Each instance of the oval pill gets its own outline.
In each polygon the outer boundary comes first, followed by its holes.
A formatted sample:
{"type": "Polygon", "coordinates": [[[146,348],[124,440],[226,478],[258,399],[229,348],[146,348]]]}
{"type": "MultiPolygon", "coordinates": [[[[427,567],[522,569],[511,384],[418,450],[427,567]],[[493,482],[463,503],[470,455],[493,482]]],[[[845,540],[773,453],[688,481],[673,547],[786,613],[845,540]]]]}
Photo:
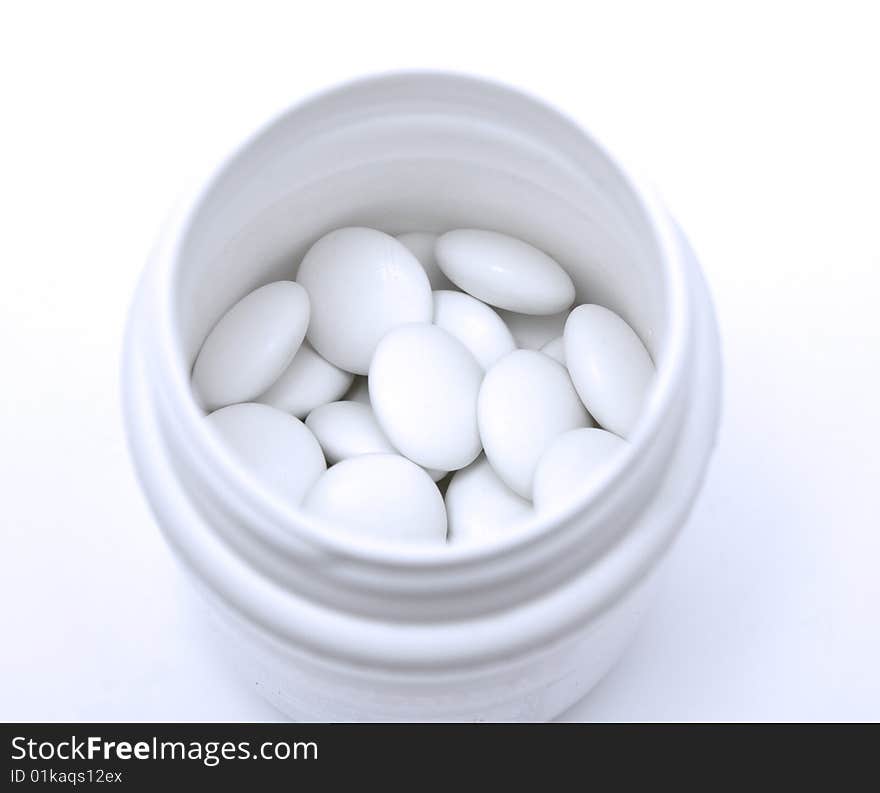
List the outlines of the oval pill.
{"type": "Polygon", "coordinates": [[[418,543],[445,544],[447,524],[443,499],[437,487],[423,469],[401,456],[392,454],[369,454],[343,460],[327,470],[310,489],[303,502],[303,510],[327,521],[331,526],[367,538],[418,543]]]}
{"type": "Polygon", "coordinates": [[[275,408],[260,403],[243,403],[222,408],[208,415],[206,419],[255,477],[291,504],[299,505],[306,492],[326,469],[325,459],[317,440],[300,420],[275,408]]]}
{"type": "Polygon", "coordinates": [[[350,227],[330,232],[316,242],[305,254],[296,279],[307,290],[312,306],[312,316],[308,331],[308,340],[319,354],[338,367],[356,374],[366,374],[377,344],[393,328],[406,323],[432,321],[433,303],[428,278],[418,261],[406,247],[391,236],[373,229],[350,227]]]}
{"type": "Polygon", "coordinates": [[[566,364],[575,387],[583,403],[601,426],[624,438],[631,433],[640,415],[654,376],[654,367],[649,353],[637,335],[623,319],[605,307],[589,304],[579,306],[572,311],[565,325],[564,340],[566,364]]]}
{"type": "Polygon", "coordinates": [[[565,368],[542,352],[527,350],[517,350],[501,359],[486,375],[479,393],[478,404],[479,431],[487,459],[500,478],[518,495],[530,500],[535,469],[541,456],[553,440],[565,431],[590,425],[591,421],[575,391],[565,368]]]}
{"type": "Polygon", "coordinates": [[[378,422],[394,447],[411,460],[427,468],[446,471],[462,468],[476,458],[481,448],[477,420],[477,397],[484,372],[473,356],[461,342],[443,329],[429,324],[399,326],[383,338],[375,352],[368,378],[370,400],[378,422]]]}
{"type": "Polygon", "coordinates": [[[521,313],[540,315],[554,314],[568,308],[575,299],[575,287],[569,275],[559,264],[544,252],[523,241],[498,232],[474,229],[461,229],[445,233],[438,238],[435,245],[435,254],[439,267],[450,280],[465,292],[491,305],[521,313]]]}
{"type": "Polygon", "coordinates": [[[192,373],[192,381],[195,392],[205,408],[210,411],[230,404],[250,401],[270,387],[287,367],[300,347],[309,324],[310,310],[308,295],[303,287],[293,281],[277,281],[258,288],[241,299],[223,315],[206,337],[196,359],[192,373]]]}

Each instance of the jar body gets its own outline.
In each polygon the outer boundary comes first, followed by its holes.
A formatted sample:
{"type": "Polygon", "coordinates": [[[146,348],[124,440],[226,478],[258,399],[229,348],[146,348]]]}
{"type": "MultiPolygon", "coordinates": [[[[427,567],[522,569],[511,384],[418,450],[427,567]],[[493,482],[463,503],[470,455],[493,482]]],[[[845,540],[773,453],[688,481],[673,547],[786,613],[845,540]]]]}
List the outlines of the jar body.
{"type": "Polygon", "coordinates": [[[219,642],[244,681],[255,686],[271,704],[293,720],[307,722],[545,722],[558,716],[588,693],[621,656],[647,611],[657,584],[654,570],[610,608],[565,639],[536,652],[472,669],[448,669],[411,673],[338,664],[304,654],[297,648],[276,642],[269,634],[258,630],[205,591],[206,616],[214,624],[219,642]]]}
{"type": "MultiPolygon", "coordinates": [[[[338,552],[308,543],[298,575],[282,566],[238,528],[249,520],[232,511],[200,473],[192,441],[174,421],[184,407],[167,382],[181,360],[190,362],[200,338],[230,297],[285,271],[267,252],[262,270],[240,277],[232,264],[206,305],[181,321],[173,345],[156,330],[174,309],[168,273],[176,273],[186,303],[189,263],[198,257],[183,243],[185,221],[173,221],[144,274],[132,308],[123,363],[124,408],[133,460],[158,522],[204,601],[243,676],[286,714],[299,720],[432,720],[537,721],[553,718],[581,698],[615,662],[642,620],[666,552],[687,515],[703,477],[717,431],[720,387],[719,343],[713,310],[698,264],[664,212],[657,222],[668,224],[685,292],[687,354],[674,376],[676,390],[665,433],[658,432],[652,451],[658,465],[632,481],[630,508],[605,509],[606,540],[581,564],[566,568],[537,543],[517,550],[516,564],[532,566],[534,586],[487,578],[457,592],[461,605],[444,612],[444,598],[421,595],[410,613],[393,608],[398,583],[385,566],[364,584],[366,574],[341,562],[338,552]],[[346,587],[370,592],[376,604],[360,610],[342,597],[346,587]],[[312,570],[328,585],[308,589],[302,581],[312,570]],[[322,628],[313,642],[308,625],[322,628]]],[[[344,178],[348,195],[353,185],[372,186],[378,208],[373,225],[388,227],[388,217],[401,218],[400,205],[382,207],[382,188],[363,176],[363,160],[339,171],[324,162],[322,184],[309,179],[291,188],[320,203],[339,194],[329,181],[344,178]]],[[[488,226],[514,228],[528,215],[487,171],[479,182],[486,195],[474,200],[471,211],[490,215],[488,226]]],[[[209,208],[206,229],[221,222],[230,202],[239,201],[241,217],[255,216],[244,197],[229,190],[229,168],[193,201],[209,208]]],[[[393,134],[392,159],[385,164],[404,194],[411,189],[412,173],[439,173],[421,150],[416,161],[402,157],[410,138],[393,134]]],[[[557,225],[558,198],[567,187],[565,174],[554,181],[554,194],[533,192],[544,225],[532,228],[528,238],[567,233],[572,224],[557,225]]],[[[321,146],[336,133],[333,118],[306,105],[299,120],[294,110],[284,123],[290,146],[303,126],[319,124],[321,146]]],[[[361,124],[357,138],[380,169],[389,150],[389,132],[370,119],[366,136],[361,124]]],[[[204,261],[233,262],[236,240],[214,245],[191,230],[204,261]]],[[[430,118],[409,118],[420,106],[408,97],[405,125],[435,129],[439,141],[451,122],[432,108],[430,118]]],[[[456,127],[454,157],[489,157],[480,140],[485,130],[468,131],[466,142],[456,127]]],[[[643,309],[625,305],[644,338],[663,331],[647,297],[643,309]]],[[[370,101],[384,107],[401,96],[393,77],[367,86],[370,101]]],[[[589,522],[596,512],[588,507],[567,519],[566,531],[577,548],[578,532],[598,534],[589,522]]],[[[616,289],[637,290],[643,280],[632,275],[609,286],[601,302],[615,305],[616,289]]],[[[526,173],[525,146],[504,128],[518,173],[526,173]]],[[[263,195],[262,231],[278,225],[275,197],[263,195]]],[[[450,201],[430,221],[435,227],[452,224],[457,210],[450,201]]],[[[445,77],[440,90],[483,90],[472,81],[445,77]]],[[[540,137],[544,120],[524,100],[525,118],[540,137]]],[[[417,206],[403,224],[416,228],[430,222],[417,206]]],[[[253,234],[242,234],[252,255],[261,256],[253,234]]],[[[628,195],[619,200],[619,219],[631,214],[628,195]]],[[[617,236],[610,235],[597,254],[612,251],[617,236]]],[[[272,126],[257,140],[268,141],[280,132],[272,126]]],[[[363,214],[350,218],[366,225],[371,218],[363,214]]],[[[293,163],[291,173],[301,174],[306,165],[293,163]]],[[[542,161],[534,166],[546,174],[551,167],[542,161]]],[[[423,91],[439,85],[427,76],[423,91]]],[[[507,107],[491,108],[503,120],[507,107]]]]}

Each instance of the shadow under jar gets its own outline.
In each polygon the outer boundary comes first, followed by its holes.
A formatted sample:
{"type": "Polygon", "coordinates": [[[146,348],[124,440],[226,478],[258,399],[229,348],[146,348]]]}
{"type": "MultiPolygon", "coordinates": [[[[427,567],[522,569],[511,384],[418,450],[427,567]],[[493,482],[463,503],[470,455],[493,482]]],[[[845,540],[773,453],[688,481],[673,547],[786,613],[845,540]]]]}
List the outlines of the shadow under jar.
{"type": "Polygon", "coordinates": [[[719,423],[720,349],[713,309],[697,262],[667,211],[578,125],[536,99],[499,85],[468,77],[435,73],[399,73],[355,81],[298,104],[239,147],[173,216],[141,279],[130,315],[123,365],[124,404],[132,457],[158,523],[198,590],[244,676],[286,714],[300,720],[547,720],[582,697],[616,661],[642,618],[662,560],[689,511],[704,475],[719,423]],[[205,335],[230,304],[265,282],[293,278],[304,251],[325,232],[352,224],[395,232],[473,227],[509,233],[543,249],[569,271],[577,290],[577,302],[599,303],[617,312],[636,330],[652,354],[658,375],[631,442],[597,489],[587,488],[556,513],[540,516],[510,537],[487,546],[433,548],[381,546],[333,531],[273,496],[246,471],[210,429],[190,390],[190,369],[205,335]]]}

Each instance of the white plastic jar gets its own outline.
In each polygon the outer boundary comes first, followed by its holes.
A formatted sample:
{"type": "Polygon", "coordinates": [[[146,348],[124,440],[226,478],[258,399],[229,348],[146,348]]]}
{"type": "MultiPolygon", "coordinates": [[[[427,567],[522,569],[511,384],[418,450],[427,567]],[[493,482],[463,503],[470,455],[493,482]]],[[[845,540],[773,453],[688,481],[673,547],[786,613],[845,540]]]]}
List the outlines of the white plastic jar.
{"type": "Polygon", "coordinates": [[[130,316],[123,368],[124,404],[132,457],[157,521],[193,581],[206,596],[228,647],[249,679],[285,713],[301,720],[547,720],[582,697],[614,663],[644,615],[657,570],[690,509],[704,475],[718,427],[720,382],[719,345],[714,314],[697,262],[664,208],[576,124],[534,98],[498,85],[456,74],[402,73],[356,81],[297,104],[230,155],[171,220],[140,282],[130,316]],[[332,228],[349,225],[371,226],[391,232],[476,227],[511,233],[547,251],[572,274],[579,302],[599,302],[623,316],[644,339],[657,365],[656,384],[631,443],[600,488],[500,543],[484,547],[379,547],[327,532],[261,487],[214,436],[190,393],[189,371],[205,334],[226,308],[259,284],[293,276],[299,259],[313,241],[332,228]]]}

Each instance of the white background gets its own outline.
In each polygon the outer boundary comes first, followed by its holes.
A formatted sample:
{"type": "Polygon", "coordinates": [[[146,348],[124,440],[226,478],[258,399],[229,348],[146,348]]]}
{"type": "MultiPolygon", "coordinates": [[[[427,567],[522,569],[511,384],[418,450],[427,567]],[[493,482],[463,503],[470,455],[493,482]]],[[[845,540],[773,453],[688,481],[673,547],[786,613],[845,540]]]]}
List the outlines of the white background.
{"type": "Polygon", "coordinates": [[[543,96],[580,119],[656,184],[691,237],[712,286],[722,326],[726,372],[724,417],[719,447],[702,496],[676,548],[654,612],[626,657],[592,695],[566,715],[571,719],[880,719],[880,24],[868,15],[873,3],[644,3],[316,2],[267,5],[252,1],[237,3],[4,3],[0,15],[0,523],[0,718],[7,720],[264,720],[278,715],[232,676],[205,640],[199,619],[182,604],[174,564],[145,507],[128,462],[120,420],[118,374],[122,326],[134,284],[165,214],[180,189],[262,121],[303,94],[345,78],[397,67],[444,67],[495,77],[543,96]]]}

